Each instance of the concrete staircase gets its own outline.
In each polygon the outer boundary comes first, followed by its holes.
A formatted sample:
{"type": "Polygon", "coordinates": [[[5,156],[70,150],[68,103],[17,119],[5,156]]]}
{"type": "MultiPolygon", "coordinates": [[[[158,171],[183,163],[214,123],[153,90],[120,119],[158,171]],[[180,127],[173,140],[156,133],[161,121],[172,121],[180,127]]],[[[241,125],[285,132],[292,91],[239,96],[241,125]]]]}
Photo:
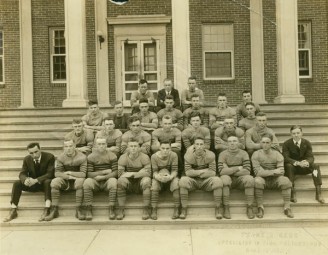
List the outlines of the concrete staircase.
{"type": "MultiPolygon", "coordinates": [[[[160,196],[160,200],[157,221],[141,221],[142,207],[142,197],[134,195],[128,197],[125,220],[121,221],[108,221],[107,197],[105,193],[96,193],[93,212],[94,216],[93,221],[87,223],[79,221],[74,218],[75,208],[75,192],[63,192],[60,204],[60,217],[50,222],[37,222],[44,206],[42,193],[33,193],[23,192],[19,206],[19,217],[8,223],[1,223],[1,228],[10,229],[68,228],[77,229],[88,228],[119,229],[132,227],[137,228],[174,228],[197,227],[236,227],[243,226],[252,227],[275,226],[310,226],[328,224],[328,204],[321,205],[314,199],[315,191],[311,175],[298,177],[296,184],[298,203],[292,205],[295,218],[290,220],[283,215],[282,199],[279,191],[265,191],[265,218],[249,220],[246,216],[245,199],[242,191],[233,190],[231,197],[231,220],[215,220],[213,203],[211,194],[199,191],[190,194],[188,216],[186,220],[171,220],[171,215],[173,211],[171,194],[165,192],[160,196]]],[[[80,117],[87,111],[83,109],[60,109],[28,109],[1,110],[0,115],[0,213],[1,221],[8,213],[12,183],[17,180],[26,151],[26,146],[29,142],[38,141],[44,150],[51,152],[56,156],[61,153],[64,134],[71,130],[71,120],[76,117],[80,117]]],[[[262,105],[262,110],[267,113],[270,127],[275,131],[279,141],[281,143],[290,137],[289,129],[292,124],[302,124],[304,136],[312,142],[316,162],[321,166],[323,178],[323,195],[328,201],[328,105],[301,105],[262,105]]],[[[101,109],[106,112],[112,112],[112,109],[101,109]]]]}

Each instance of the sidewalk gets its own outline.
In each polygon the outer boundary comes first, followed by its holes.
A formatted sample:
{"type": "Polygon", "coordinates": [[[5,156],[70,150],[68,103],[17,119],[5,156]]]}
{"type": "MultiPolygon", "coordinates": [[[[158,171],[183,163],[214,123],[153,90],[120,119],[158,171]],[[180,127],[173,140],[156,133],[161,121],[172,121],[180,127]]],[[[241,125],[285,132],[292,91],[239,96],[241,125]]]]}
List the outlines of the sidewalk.
{"type": "Polygon", "coordinates": [[[287,255],[324,255],[328,254],[328,228],[259,228],[257,229],[197,229],[175,230],[80,230],[22,231],[1,231],[0,255],[36,254],[41,255],[45,254],[62,255],[72,254],[101,255],[115,254],[120,255],[160,255],[164,254],[177,255],[232,255],[236,254],[263,255],[278,255],[282,254],[287,255]]]}

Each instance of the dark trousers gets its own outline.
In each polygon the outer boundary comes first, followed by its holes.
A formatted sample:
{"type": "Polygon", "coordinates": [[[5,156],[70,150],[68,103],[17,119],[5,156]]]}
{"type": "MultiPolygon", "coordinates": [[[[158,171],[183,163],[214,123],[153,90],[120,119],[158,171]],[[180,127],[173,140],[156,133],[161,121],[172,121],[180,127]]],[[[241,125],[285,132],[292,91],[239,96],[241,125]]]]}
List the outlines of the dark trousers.
{"type": "Polygon", "coordinates": [[[36,183],[36,184],[30,187],[24,185],[20,180],[16,181],[13,183],[11,199],[11,204],[15,204],[17,207],[22,193],[22,191],[34,192],[43,191],[44,191],[45,200],[51,200],[51,190],[50,185],[51,181],[52,180],[48,179],[46,180],[40,184],[36,183]]]}
{"type": "Polygon", "coordinates": [[[320,168],[319,165],[315,164],[307,168],[302,168],[299,166],[295,166],[291,164],[287,163],[286,165],[285,163],[285,176],[287,176],[289,178],[293,185],[294,187],[295,175],[303,175],[312,174],[313,181],[315,186],[319,186],[322,185],[321,174],[320,168]],[[316,177],[313,173],[314,170],[317,170],[317,175],[316,177]]]}

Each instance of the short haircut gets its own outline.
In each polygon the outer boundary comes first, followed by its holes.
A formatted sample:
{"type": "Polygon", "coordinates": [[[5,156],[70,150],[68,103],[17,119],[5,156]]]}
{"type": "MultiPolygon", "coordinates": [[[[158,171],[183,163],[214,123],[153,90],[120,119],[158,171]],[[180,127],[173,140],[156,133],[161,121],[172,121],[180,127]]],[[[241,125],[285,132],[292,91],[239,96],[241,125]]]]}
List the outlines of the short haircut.
{"type": "Polygon", "coordinates": [[[90,100],[89,100],[88,104],[90,105],[88,106],[94,105],[96,105],[94,104],[98,105],[98,101],[94,99],[90,100]]]}
{"type": "Polygon", "coordinates": [[[29,143],[27,146],[27,149],[31,149],[35,147],[35,146],[39,147],[37,148],[40,149],[40,144],[36,142],[31,142],[33,143],[29,143]]]}
{"type": "Polygon", "coordinates": [[[148,105],[148,102],[149,104],[148,99],[145,98],[141,98],[139,101],[139,105],[142,103],[147,103],[148,105]]]}
{"type": "Polygon", "coordinates": [[[130,137],[128,141],[128,143],[133,142],[135,142],[139,144],[139,142],[136,138],[132,137],[130,137]]]}
{"type": "Polygon", "coordinates": [[[243,94],[247,94],[250,93],[251,95],[251,91],[249,90],[245,90],[241,93],[243,94]]]}
{"type": "Polygon", "coordinates": [[[64,139],[64,143],[67,142],[72,141],[73,144],[75,144],[74,140],[71,138],[66,138],[64,139]]]}
{"type": "Polygon", "coordinates": [[[252,105],[255,109],[256,108],[254,103],[252,102],[247,102],[245,105],[246,108],[248,105],[252,105]]]}
{"type": "Polygon", "coordinates": [[[118,100],[114,102],[113,105],[115,106],[121,104],[123,104],[121,103],[123,102],[118,100]]]}
{"type": "Polygon", "coordinates": [[[109,120],[110,122],[110,120],[114,122],[114,119],[112,115],[111,115],[109,116],[108,116],[103,119],[103,123],[107,120],[109,120]]]}
{"type": "Polygon", "coordinates": [[[171,95],[166,95],[165,100],[167,99],[172,100],[174,100],[173,96],[171,95]]]}
{"type": "Polygon", "coordinates": [[[268,116],[263,112],[259,112],[255,115],[257,116],[261,116],[259,117],[266,116],[264,117],[268,116]]]}
{"type": "Polygon", "coordinates": [[[165,144],[169,144],[171,147],[171,141],[168,139],[164,139],[160,141],[160,145],[165,144]]]}
{"type": "Polygon", "coordinates": [[[162,118],[162,120],[165,119],[169,120],[170,118],[172,121],[172,117],[169,115],[164,115],[162,118]]]}
{"type": "Polygon", "coordinates": [[[167,82],[168,81],[172,83],[172,79],[166,78],[165,78],[163,82],[167,82]]]}
{"type": "Polygon", "coordinates": [[[191,76],[187,79],[190,80],[197,80],[196,76],[191,76]]]}
{"type": "Polygon", "coordinates": [[[201,97],[197,94],[193,94],[191,95],[191,99],[194,98],[198,98],[196,97],[200,98],[201,97]]]}
{"type": "Polygon", "coordinates": [[[100,137],[96,137],[95,140],[96,142],[98,139],[102,139],[106,140],[108,139],[104,136],[98,136],[100,137]]]}
{"type": "Polygon", "coordinates": [[[199,135],[197,135],[194,139],[194,144],[196,140],[200,140],[205,141],[205,138],[203,136],[199,135]]]}
{"type": "Polygon", "coordinates": [[[265,138],[269,138],[272,142],[273,140],[273,135],[269,133],[265,133],[263,134],[261,139],[265,138]]]}
{"type": "Polygon", "coordinates": [[[229,135],[227,138],[227,140],[232,137],[235,138],[237,138],[237,140],[239,140],[238,137],[235,135],[229,135]]]}
{"type": "Polygon", "coordinates": [[[295,129],[300,129],[300,131],[302,131],[302,127],[299,125],[293,125],[292,127],[291,125],[290,132],[291,132],[295,129]]]}
{"type": "Polygon", "coordinates": [[[139,84],[145,84],[145,82],[148,86],[148,81],[145,79],[140,79],[139,82],[139,84]]]}
{"type": "Polygon", "coordinates": [[[82,119],[76,118],[75,117],[72,121],[72,124],[79,124],[83,122],[82,119]]]}
{"type": "Polygon", "coordinates": [[[140,118],[137,116],[130,116],[129,119],[129,124],[132,124],[133,122],[140,121],[140,118]]]}
{"type": "Polygon", "coordinates": [[[223,97],[223,96],[226,97],[226,94],[224,92],[220,92],[218,95],[219,98],[220,96],[223,97]]]}
{"type": "Polygon", "coordinates": [[[189,119],[189,123],[191,119],[191,118],[195,117],[199,117],[201,120],[201,116],[200,112],[196,111],[192,111],[190,114],[189,119]]]}

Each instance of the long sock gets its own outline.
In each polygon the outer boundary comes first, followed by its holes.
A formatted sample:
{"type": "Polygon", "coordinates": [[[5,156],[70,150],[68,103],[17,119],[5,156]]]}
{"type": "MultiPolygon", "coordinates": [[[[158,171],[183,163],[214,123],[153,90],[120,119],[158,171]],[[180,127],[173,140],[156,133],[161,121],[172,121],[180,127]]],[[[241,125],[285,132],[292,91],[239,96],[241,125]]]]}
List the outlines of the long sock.
{"type": "Polygon", "coordinates": [[[145,188],[147,189],[143,190],[143,203],[145,207],[149,206],[150,204],[150,194],[151,196],[150,192],[150,188],[145,188]]]}
{"type": "Polygon", "coordinates": [[[176,190],[174,190],[173,193],[173,199],[174,205],[175,207],[179,207],[180,205],[180,190],[178,189],[176,190]]]}
{"type": "Polygon", "coordinates": [[[156,208],[158,203],[159,197],[159,191],[157,190],[152,190],[151,193],[151,206],[154,208],[156,208]]]}
{"type": "Polygon", "coordinates": [[[51,200],[47,199],[45,202],[45,206],[46,208],[50,208],[51,206],[51,200]]]}
{"type": "Polygon", "coordinates": [[[124,190],[120,188],[118,188],[117,191],[117,195],[118,205],[120,206],[124,206],[126,201],[126,190],[124,190]]]}
{"type": "Polygon", "coordinates": [[[111,189],[109,192],[109,206],[115,206],[117,191],[116,189],[111,189]]]}
{"type": "Polygon", "coordinates": [[[76,206],[80,206],[82,205],[83,197],[83,189],[77,189],[76,192],[76,206]]]}
{"type": "Polygon", "coordinates": [[[263,207],[263,189],[259,189],[255,188],[255,195],[257,203],[258,208],[259,207],[263,207]]]}
{"type": "Polygon", "coordinates": [[[290,208],[290,200],[291,192],[291,188],[289,188],[287,189],[281,190],[281,192],[284,202],[284,208],[290,208]]]}
{"type": "Polygon", "coordinates": [[[218,188],[218,189],[213,190],[213,194],[214,200],[216,207],[220,207],[221,206],[222,198],[222,188],[218,188]]]}
{"type": "Polygon", "coordinates": [[[90,189],[84,189],[84,204],[87,205],[92,205],[93,199],[93,191],[90,189]]]}
{"type": "Polygon", "coordinates": [[[58,206],[59,202],[60,195],[60,191],[61,190],[52,188],[51,190],[52,204],[54,206],[58,206]]]}
{"type": "Polygon", "coordinates": [[[184,188],[180,188],[181,204],[183,208],[186,208],[188,205],[188,190],[184,188]]]}
{"type": "Polygon", "coordinates": [[[254,201],[254,188],[245,188],[245,193],[246,197],[247,205],[252,206],[254,201]]]}
{"type": "Polygon", "coordinates": [[[229,205],[230,195],[230,187],[226,186],[224,186],[223,189],[223,205],[229,205]]]}

